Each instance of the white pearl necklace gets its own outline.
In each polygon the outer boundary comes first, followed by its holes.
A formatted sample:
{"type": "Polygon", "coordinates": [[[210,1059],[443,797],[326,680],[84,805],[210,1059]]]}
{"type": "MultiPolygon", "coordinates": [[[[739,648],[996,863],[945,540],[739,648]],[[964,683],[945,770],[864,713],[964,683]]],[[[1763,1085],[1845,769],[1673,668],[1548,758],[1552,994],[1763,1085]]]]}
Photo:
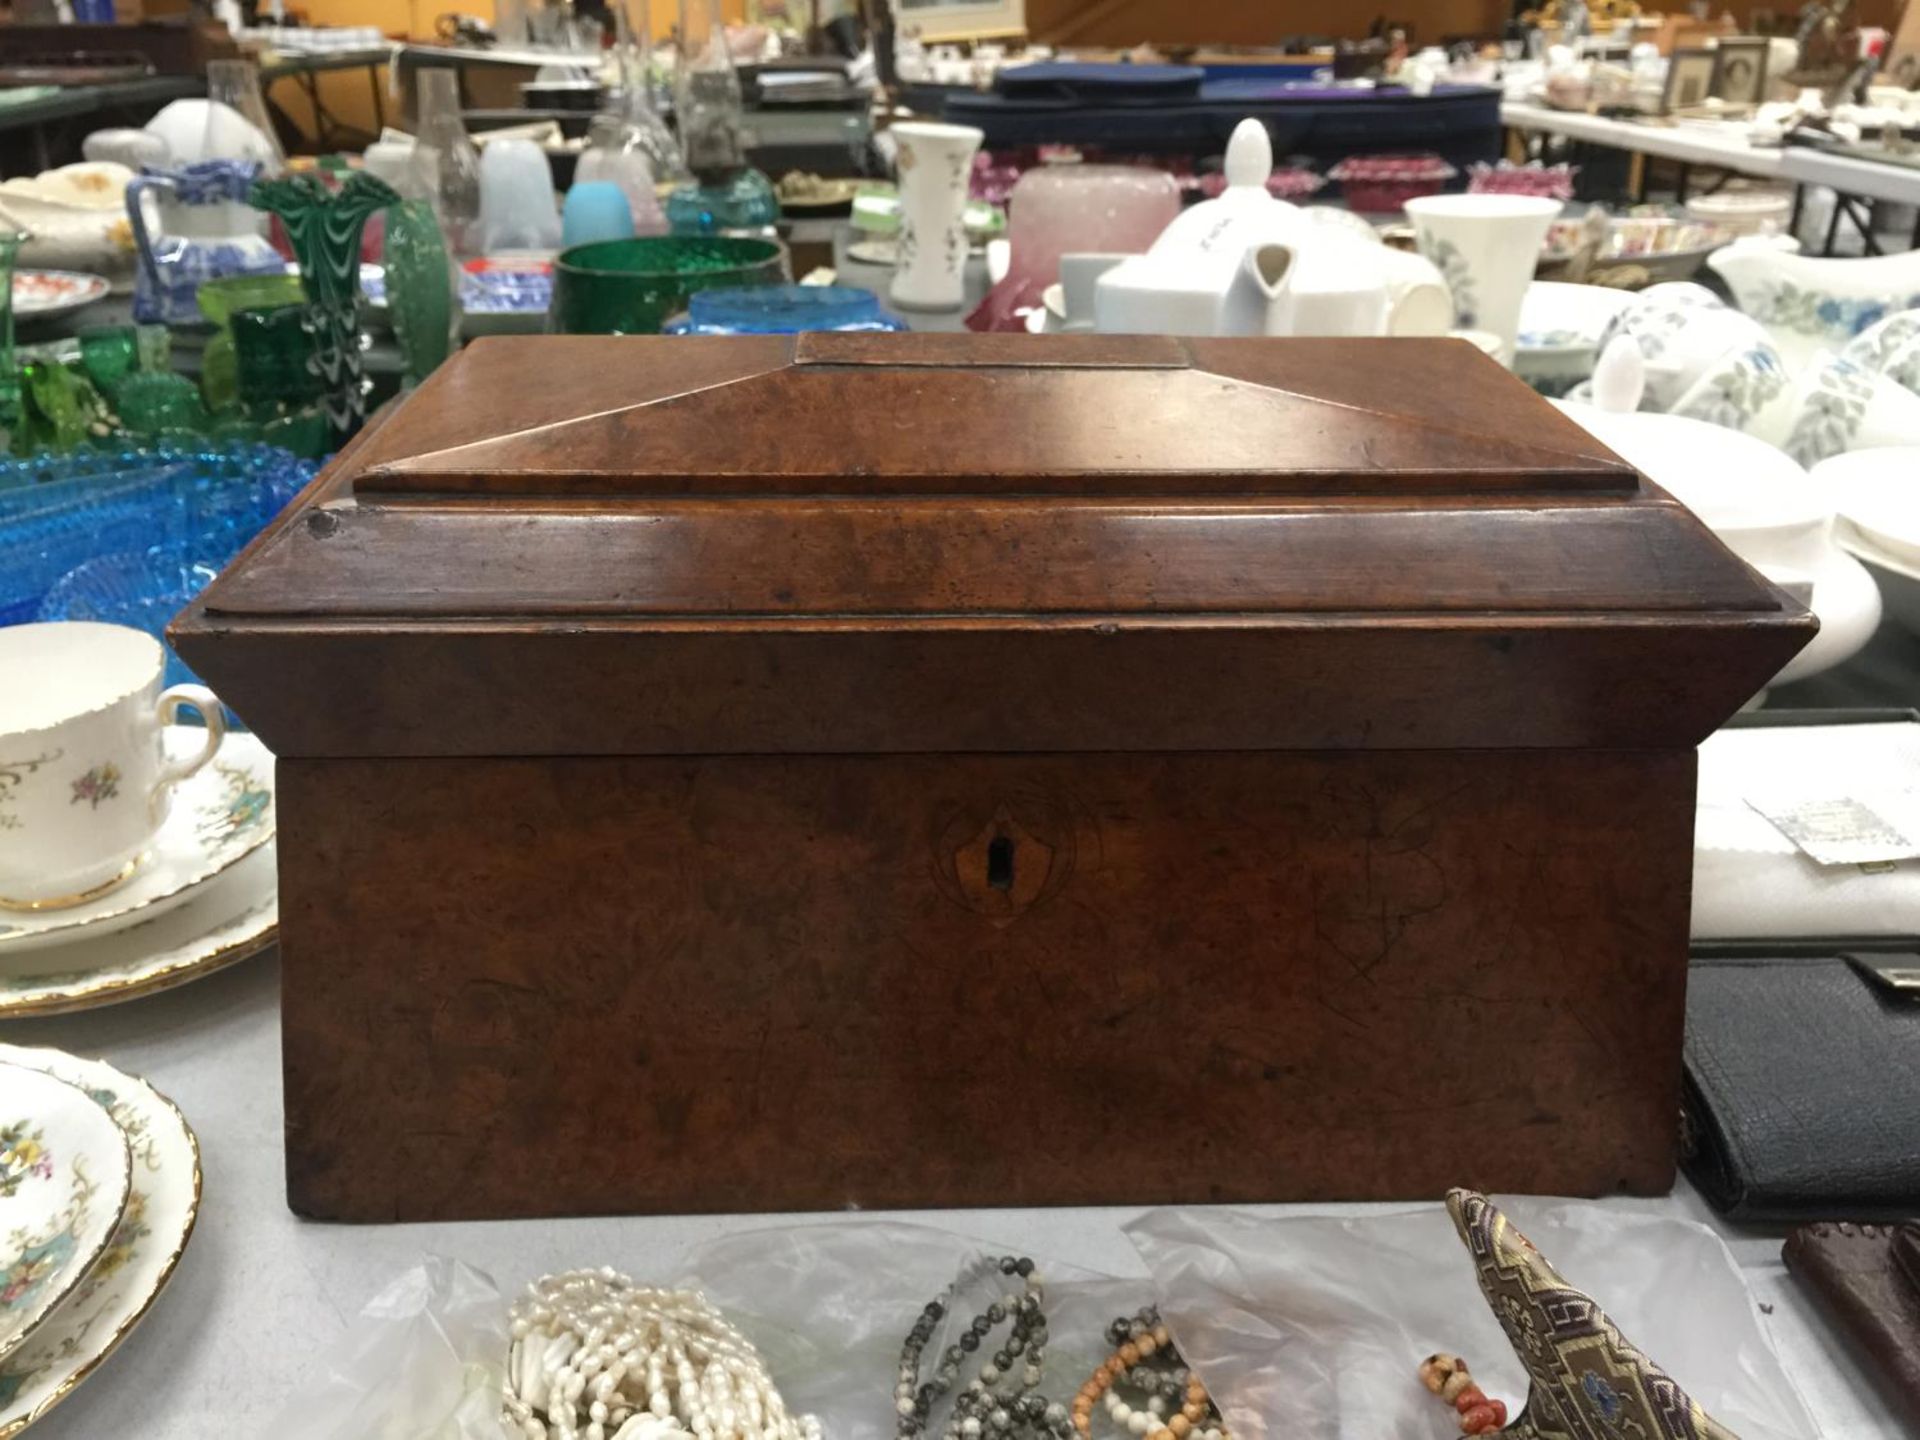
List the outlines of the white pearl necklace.
{"type": "Polygon", "coordinates": [[[608,1268],[546,1277],[534,1283],[514,1306],[505,1398],[506,1418],[529,1440],[822,1440],[822,1427],[814,1416],[790,1416],[755,1347],[698,1292],[640,1288],[625,1276],[608,1268]]]}

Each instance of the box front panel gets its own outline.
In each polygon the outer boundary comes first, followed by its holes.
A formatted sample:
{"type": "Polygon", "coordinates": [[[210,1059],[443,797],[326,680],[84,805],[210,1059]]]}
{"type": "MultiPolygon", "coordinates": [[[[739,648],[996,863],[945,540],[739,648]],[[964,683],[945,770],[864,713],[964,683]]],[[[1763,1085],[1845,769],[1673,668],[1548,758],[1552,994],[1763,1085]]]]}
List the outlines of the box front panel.
{"type": "Polygon", "coordinates": [[[1692,752],[1351,752],[1347,753],[282,761],[280,784],[289,1197],[301,1214],[362,1221],[553,1214],[1438,1197],[1449,1185],[1566,1194],[1662,1190],[1671,1183],[1685,974],[1693,792],[1692,752]]]}

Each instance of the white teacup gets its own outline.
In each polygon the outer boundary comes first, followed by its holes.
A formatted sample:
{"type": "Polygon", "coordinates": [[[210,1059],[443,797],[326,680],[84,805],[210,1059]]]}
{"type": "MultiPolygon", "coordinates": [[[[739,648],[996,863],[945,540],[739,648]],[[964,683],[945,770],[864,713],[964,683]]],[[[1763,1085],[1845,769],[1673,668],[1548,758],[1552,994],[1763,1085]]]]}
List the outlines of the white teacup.
{"type": "Polygon", "coordinates": [[[47,910],[81,904],[130,879],[167,814],[173,788],[211,760],[225,735],[224,713],[210,691],[194,684],[161,690],[165,653],[156,639],[130,628],[86,622],[62,622],[0,628],[0,909],[47,910]],[[189,761],[168,763],[162,731],[184,705],[197,709],[207,726],[206,745],[189,761]]]}

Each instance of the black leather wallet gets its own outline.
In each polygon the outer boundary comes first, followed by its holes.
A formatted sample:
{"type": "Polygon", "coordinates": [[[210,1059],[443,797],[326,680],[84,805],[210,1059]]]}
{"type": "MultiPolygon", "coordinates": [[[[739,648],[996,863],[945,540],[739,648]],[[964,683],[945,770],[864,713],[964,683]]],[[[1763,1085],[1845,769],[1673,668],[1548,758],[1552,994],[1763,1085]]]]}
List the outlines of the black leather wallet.
{"type": "Polygon", "coordinates": [[[1737,1219],[1904,1218],[1920,1212],[1920,956],[1879,955],[1694,960],[1687,1009],[1684,1163],[1688,1174],[1718,1211],[1737,1219]]]}

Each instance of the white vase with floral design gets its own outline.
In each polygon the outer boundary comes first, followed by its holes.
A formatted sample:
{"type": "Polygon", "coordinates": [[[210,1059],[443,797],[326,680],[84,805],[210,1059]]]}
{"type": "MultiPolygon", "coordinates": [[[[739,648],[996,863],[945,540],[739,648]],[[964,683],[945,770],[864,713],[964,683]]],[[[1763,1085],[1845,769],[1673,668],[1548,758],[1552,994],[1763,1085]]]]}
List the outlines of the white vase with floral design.
{"type": "Polygon", "coordinates": [[[897,267],[888,293],[895,306],[916,310],[955,310],[965,299],[965,268],[968,252],[964,218],[973,159],[984,138],[982,130],[964,126],[916,122],[897,124],[888,132],[895,140],[900,196],[897,267]]]}
{"type": "Polygon", "coordinates": [[[1404,206],[1415,227],[1419,251],[1440,270],[1453,294],[1457,327],[1490,333],[1500,338],[1502,363],[1513,364],[1523,298],[1533,276],[1549,228],[1564,206],[1558,200],[1513,194],[1447,194],[1415,198],[1404,206]]]}

